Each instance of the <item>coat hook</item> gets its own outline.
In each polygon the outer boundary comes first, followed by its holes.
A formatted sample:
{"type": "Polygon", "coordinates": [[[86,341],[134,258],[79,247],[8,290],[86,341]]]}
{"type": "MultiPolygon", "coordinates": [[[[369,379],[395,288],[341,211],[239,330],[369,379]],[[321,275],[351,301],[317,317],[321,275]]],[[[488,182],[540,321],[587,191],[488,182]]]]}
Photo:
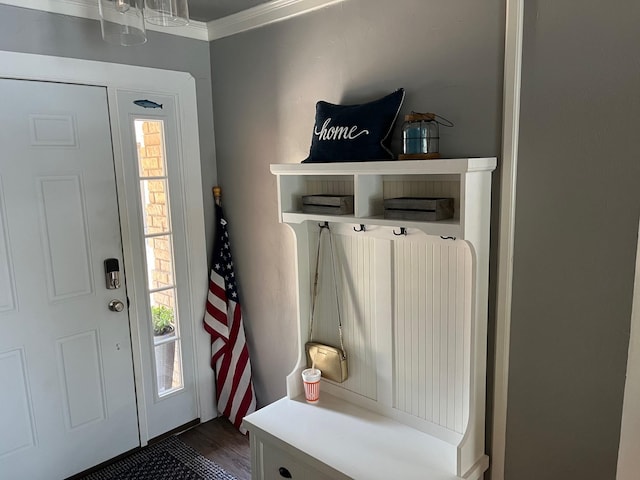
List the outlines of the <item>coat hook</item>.
{"type": "Polygon", "coordinates": [[[405,227],[400,227],[400,231],[399,233],[395,231],[395,229],[393,230],[393,234],[397,236],[402,236],[402,235],[406,236],[407,235],[407,231],[405,227]]]}
{"type": "Polygon", "coordinates": [[[353,227],[353,230],[356,232],[365,232],[366,230],[366,229],[365,225],[361,224],[360,223],[360,228],[358,229],[355,228],[357,227],[353,227]]]}
{"type": "Polygon", "coordinates": [[[446,240],[454,240],[455,242],[456,238],[455,236],[441,236],[441,239],[446,240]]]}
{"type": "Polygon", "coordinates": [[[326,221],[322,224],[319,223],[318,226],[321,228],[319,229],[323,229],[325,228],[329,229],[329,223],[330,222],[326,221]]]}

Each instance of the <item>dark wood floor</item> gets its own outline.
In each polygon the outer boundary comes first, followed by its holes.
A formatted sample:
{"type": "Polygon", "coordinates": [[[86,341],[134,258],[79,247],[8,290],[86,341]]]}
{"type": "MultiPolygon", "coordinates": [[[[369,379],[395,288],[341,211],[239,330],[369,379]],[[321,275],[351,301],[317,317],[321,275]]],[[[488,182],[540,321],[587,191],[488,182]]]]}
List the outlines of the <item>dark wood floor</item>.
{"type": "Polygon", "coordinates": [[[202,455],[215,462],[239,480],[251,480],[249,437],[241,434],[226,418],[220,417],[197,426],[179,435],[180,439],[195,449],[202,455]]]}

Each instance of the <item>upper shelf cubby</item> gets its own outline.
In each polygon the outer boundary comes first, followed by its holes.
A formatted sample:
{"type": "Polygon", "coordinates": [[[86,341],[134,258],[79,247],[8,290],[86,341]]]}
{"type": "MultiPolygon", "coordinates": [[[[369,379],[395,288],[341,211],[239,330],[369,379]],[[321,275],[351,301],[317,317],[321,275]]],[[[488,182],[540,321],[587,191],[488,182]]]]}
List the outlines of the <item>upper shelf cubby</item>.
{"type": "Polygon", "coordinates": [[[277,177],[280,221],[286,223],[301,223],[308,220],[396,227],[417,228],[428,234],[455,237],[464,239],[469,226],[466,220],[466,212],[474,207],[490,189],[490,172],[496,168],[496,158],[433,159],[432,160],[290,164],[271,164],[271,172],[277,177]],[[450,197],[454,199],[454,215],[451,219],[428,222],[384,219],[384,200],[399,197],[450,197]],[[345,215],[333,215],[302,213],[302,196],[307,195],[327,195],[354,195],[354,213],[345,215]]]}

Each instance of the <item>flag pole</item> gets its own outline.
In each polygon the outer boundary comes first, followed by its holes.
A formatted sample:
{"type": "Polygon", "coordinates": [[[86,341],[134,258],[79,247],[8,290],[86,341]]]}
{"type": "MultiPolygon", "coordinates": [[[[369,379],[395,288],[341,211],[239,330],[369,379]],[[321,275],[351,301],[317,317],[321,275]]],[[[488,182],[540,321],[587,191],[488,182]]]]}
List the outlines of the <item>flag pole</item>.
{"type": "Polygon", "coordinates": [[[217,186],[214,186],[212,189],[213,197],[214,195],[214,200],[217,205],[221,205],[221,187],[217,186]]]}

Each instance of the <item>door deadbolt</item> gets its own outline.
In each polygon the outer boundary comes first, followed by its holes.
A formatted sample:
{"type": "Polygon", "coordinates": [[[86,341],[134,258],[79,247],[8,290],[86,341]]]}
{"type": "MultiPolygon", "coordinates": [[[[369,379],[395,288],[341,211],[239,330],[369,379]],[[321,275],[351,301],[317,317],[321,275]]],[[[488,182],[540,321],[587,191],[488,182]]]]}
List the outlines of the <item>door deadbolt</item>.
{"type": "Polygon", "coordinates": [[[121,312],[125,309],[124,303],[119,300],[115,299],[111,301],[110,301],[108,305],[109,310],[113,311],[114,312],[121,312]]]}
{"type": "Polygon", "coordinates": [[[106,282],[106,289],[116,289],[120,288],[119,263],[118,258],[109,258],[104,261],[104,265],[106,282]]]}

